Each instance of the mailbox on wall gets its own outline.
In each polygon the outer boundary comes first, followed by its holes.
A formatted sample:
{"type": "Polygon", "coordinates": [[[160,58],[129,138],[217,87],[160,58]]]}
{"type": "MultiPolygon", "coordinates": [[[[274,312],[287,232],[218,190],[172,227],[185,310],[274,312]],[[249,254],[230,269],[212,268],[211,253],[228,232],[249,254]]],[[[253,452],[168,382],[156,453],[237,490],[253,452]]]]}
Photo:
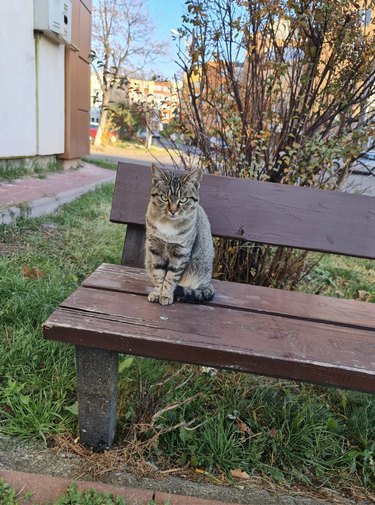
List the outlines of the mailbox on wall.
{"type": "Polygon", "coordinates": [[[72,8],[72,0],[34,0],[34,29],[43,32],[43,34],[58,44],[71,44],[72,8]]]}

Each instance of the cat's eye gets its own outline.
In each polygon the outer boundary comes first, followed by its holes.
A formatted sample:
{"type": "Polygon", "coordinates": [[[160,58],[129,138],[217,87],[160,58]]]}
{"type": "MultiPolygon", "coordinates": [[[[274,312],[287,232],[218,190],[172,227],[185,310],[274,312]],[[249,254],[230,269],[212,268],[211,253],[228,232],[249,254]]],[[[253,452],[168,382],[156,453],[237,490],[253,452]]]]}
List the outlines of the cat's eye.
{"type": "Polygon", "coordinates": [[[161,200],[164,202],[168,202],[169,200],[169,198],[165,196],[160,196],[161,200]]]}
{"type": "Polygon", "coordinates": [[[186,198],[181,198],[180,197],[179,202],[183,204],[187,202],[188,200],[188,198],[184,197],[186,198]]]}

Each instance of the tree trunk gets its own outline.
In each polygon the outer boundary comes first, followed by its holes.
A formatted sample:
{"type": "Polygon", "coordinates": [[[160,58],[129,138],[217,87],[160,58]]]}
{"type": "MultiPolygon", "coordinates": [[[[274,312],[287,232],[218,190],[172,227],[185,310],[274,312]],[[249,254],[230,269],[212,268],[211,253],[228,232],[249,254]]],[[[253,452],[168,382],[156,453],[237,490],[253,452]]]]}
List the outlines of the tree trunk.
{"type": "Polygon", "coordinates": [[[146,138],[145,145],[147,149],[151,149],[150,148],[152,144],[152,135],[151,130],[150,132],[148,125],[146,128],[146,138]]]}
{"type": "Polygon", "coordinates": [[[93,146],[97,147],[102,145],[102,137],[107,123],[108,113],[108,109],[109,97],[110,91],[103,91],[102,113],[101,114],[100,120],[94,141],[93,146]]]}

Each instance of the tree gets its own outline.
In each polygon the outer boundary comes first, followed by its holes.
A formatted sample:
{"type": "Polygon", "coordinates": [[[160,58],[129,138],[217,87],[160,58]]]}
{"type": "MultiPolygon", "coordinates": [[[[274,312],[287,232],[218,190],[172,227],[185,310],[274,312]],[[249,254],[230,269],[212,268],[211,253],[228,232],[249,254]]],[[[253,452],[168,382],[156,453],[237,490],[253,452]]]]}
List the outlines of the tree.
{"type": "Polygon", "coordinates": [[[117,104],[114,104],[111,108],[111,122],[118,130],[119,138],[122,140],[131,140],[139,130],[145,128],[145,123],[143,114],[136,105],[121,102],[117,104]]]}
{"type": "Polygon", "coordinates": [[[162,44],[153,41],[153,26],[145,5],[145,0],[94,0],[93,11],[93,41],[92,64],[100,84],[102,95],[102,113],[95,139],[94,145],[100,145],[108,116],[108,108],[111,101],[111,93],[116,88],[126,87],[127,77],[132,73],[139,71],[157,55],[163,53],[162,44]]]}
{"type": "MultiPolygon", "coordinates": [[[[374,20],[369,23],[369,13],[375,13],[375,0],[357,3],[350,0],[201,0],[188,0],[186,14],[179,32],[179,64],[184,73],[183,105],[180,120],[180,129],[193,138],[201,153],[199,163],[210,172],[282,183],[332,189],[338,188],[352,165],[365,148],[374,128],[375,106],[375,39],[374,20]],[[335,170],[338,161],[341,169],[335,170]]],[[[216,266],[228,277],[240,276],[240,280],[269,285],[293,287],[306,272],[306,253],[266,247],[221,242],[216,266]]]]}

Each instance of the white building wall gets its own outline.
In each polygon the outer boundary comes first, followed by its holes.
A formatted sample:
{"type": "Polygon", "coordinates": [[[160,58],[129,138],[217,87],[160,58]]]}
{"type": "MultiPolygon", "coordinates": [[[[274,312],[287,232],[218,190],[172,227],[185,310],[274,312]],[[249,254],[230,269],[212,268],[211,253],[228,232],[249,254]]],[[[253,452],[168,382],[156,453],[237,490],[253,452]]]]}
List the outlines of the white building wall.
{"type": "Polygon", "coordinates": [[[0,158],[24,157],[42,154],[56,154],[64,152],[64,47],[53,43],[42,36],[39,45],[39,50],[37,55],[33,23],[34,19],[33,0],[0,0],[0,154],[0,158]]]}
{"type": "Polygon", "coordinates": [[[39,142],[38,154],[43,155],[62,153],[64,152],[64,117],[65,113],[64,100],[64,59],[65,49],[63,45],[56,44],[42,36],[39,46],[38,67],[38,104],[39,142]]]}
{"type": "Polygon", "coordinates": [[[36,155],[36,91],[35,68],[35,48],[33,30],[33,2],[29,0],[9,0],[0,2],[0,111],[0,157],[31,156],[36,155]]]}

